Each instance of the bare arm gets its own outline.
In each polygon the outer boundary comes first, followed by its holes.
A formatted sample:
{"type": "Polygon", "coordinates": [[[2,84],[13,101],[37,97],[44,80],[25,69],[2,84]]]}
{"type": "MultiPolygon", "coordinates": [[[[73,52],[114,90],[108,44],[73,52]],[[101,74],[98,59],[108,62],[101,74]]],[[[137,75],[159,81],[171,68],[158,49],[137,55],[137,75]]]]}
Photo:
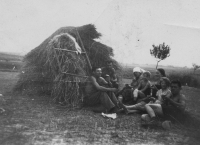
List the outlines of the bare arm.
{"type": "MultiPolygon", "coordinates": [[[[150,83],[148,82],[143,89],[139,90],[143,92],[147,89],[150,88],[150,83]]],[[[139,83],[139,85],[140,85],[140,84],[139,83]]],[[[139,86],[138,87],[139,89],[139,86]]]]}
{"type": "Polygon", "coordinates": [[[176,102],[173,100],[169,98],[168,100],[170,103],[172,105],[178,109],[182,111],[184,111],[186,106],[186,104],[185,100],[186,100],[184,95],[181,95],[179,100],[180,101],[176,102]]]}
{"type": "Polygon", "coordinates": [[[112,68],[112,70],[113,76],[112,81],[117,81],[117,78],[116,73],[114,68],[112,68]]]}
{"type": "Polygon", "coordinates": [[[101,86],[97,83],[96,78],[92,76],[91,78],[91,82],[95,87],[97,90],[102,91],[109,91],[114,92],[118,89],[114,88],[108,88],[101,86]]]}
{"type": "Polygon", "coordinates": [[[103,86],[108,87],[112,87],[112,83],[110,81],[110,76],[107,76],[105,79],[101,77],[100,78],[99,77],[100,85],[103,84],[103,86]]]}
{"type": "MultiPolygon", "coordinates": [[[[139,89],[141,86],[141,82],[140,82],[137,87],[136,89],[139,89]]],[[[142,91],[141,89],[140,91],[142,91]]]]}
{"type": "Polygon", "coordinates": [[[103,78],[101,77],[100,76],[99,81],[102,83],[100,84],[106,85],[109,83],[103,78]]]}

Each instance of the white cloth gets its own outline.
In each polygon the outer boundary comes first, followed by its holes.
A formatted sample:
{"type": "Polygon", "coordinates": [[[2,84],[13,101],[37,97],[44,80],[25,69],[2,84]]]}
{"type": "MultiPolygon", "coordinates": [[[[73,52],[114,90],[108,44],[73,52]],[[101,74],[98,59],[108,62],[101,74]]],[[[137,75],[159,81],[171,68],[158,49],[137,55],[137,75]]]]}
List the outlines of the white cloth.
{"type": "Polygon", "coordinates": [[[68,37],[70,37],[73,41],[75,43],[75,47],[77,51],[77,52],[81,54],[82,50],[81,52],[81,48],[76,41],[76,39],[72,36],[70,34],[66,33],[68,37]]]}
{"type": "Polygon", "coordinates": [[[134,69],[133,67],[133,74],[135,72],[144,73],[145,71],[145,70],[139,67],[135,67],[134,69]]]}
{"type": "Polygon", "coordinates": [[[102,113],[102,116],[110,118],[115,119],[117,118],[117,114],[116,113],[108,114],[102,113]]]}
{"type": "Polygon", "coordinates": [[[134,100],[136,100],[138,96],[138,89],[135,89],[133,92],[134,100]]]}
{"type": "Polygon", "coordinates": [[[163,101],[162,95],[166,96],[171,94],[171,90],[170,92],[169,88],[165,89],[167,90],[163,90],[161,89],[157,91],[156,95],[158,98],[158,100],[156,102],[160,104],[162,104],[164,100],[163,101]]]}

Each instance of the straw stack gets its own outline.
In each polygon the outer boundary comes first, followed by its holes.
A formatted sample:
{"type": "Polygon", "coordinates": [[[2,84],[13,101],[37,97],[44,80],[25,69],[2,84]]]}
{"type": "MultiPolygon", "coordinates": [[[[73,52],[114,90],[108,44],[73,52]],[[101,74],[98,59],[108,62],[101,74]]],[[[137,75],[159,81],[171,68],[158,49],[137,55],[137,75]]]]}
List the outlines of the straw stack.
{"type": "Polygon", "coordinates": [[[82,41],[83,44],[92,66],[96,66],[100,67],[105,66],[105,61],[111,59],[114,61],[114,66],[117,70],[119,67],[118,63],[112,59],[113,54],[113,49],[101,43],[94,40],[100,38],[101,34],[97,32],[95,26],[90,24],[85,26],[77,27],[64,27],[59,29],[48,38],[44,42],[34,49],[27,54],[24,59],[24,65],[19,76],[19,79],[15,87],[15,91],[18,91],[26,94],[41,95],[48,95],[52,96],[55,100],[69,104],[75,106],[79,104],[80,100],[82,100],[79,89],[80,83],[85,81],[89,75],[89,68],[86,60],[85,53],[81,47],[81,53],[77,46],[81,46],[80,42],[82,41]],[[78,38],[77,33],[80,34],[80,41],[78,38]]]}

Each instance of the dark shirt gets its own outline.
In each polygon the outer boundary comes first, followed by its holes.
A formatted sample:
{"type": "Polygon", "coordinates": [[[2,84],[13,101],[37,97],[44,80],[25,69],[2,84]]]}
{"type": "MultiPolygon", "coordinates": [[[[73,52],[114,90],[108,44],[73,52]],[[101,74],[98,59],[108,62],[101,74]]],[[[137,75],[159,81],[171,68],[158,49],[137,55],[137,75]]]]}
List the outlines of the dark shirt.
{"type": "Polygon", "coordinates": [[[103,67],[102,70],[102,77],[105,78],[107,74],[108,76],[109,74],[111,81],[112,81],[116,79],[116,75],[115,77],[116,73],[115,75],[115,70],[116,69],[112,68],[103,67]]]}

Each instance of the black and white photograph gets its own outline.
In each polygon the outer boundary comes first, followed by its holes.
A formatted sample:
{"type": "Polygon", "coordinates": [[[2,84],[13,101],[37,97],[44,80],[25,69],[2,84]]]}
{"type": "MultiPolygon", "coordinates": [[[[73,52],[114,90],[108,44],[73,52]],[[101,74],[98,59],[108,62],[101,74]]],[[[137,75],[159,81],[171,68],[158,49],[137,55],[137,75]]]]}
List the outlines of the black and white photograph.
{"type": "Polygon", "coordinates": [[[116,145],[200,145],[200,140],[200,10],[200,1],[196,0],[0,0],[0,133],[0,145],[116,145]]]}

